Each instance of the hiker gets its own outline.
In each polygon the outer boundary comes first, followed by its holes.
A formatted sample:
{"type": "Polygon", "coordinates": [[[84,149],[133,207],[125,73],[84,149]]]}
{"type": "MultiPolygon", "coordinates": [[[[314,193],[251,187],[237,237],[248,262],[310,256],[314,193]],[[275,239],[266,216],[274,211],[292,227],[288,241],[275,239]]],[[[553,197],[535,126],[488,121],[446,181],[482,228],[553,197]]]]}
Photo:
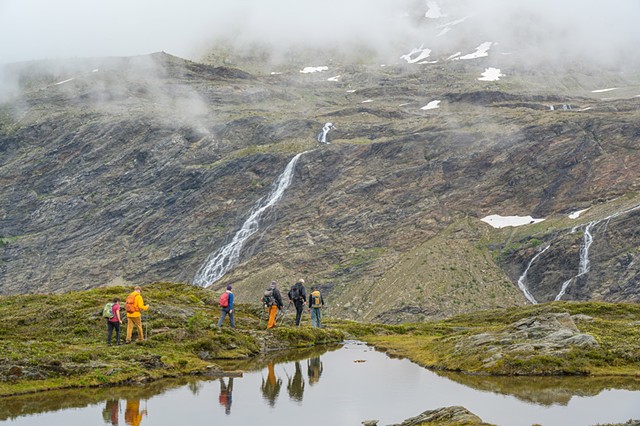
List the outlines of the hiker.
{"type": "Polygon", "coordinates": [[[320,357],[313,357],[307,361],[308,372],[308,376],[309,384],[312,385],[316,384],[318,382],[323,371],[323,364],[321,361],[320,357]]]}
{"type": "Polygon", "coordinates": [[[265,307],[267,307],[269,311],[269,319],[267,329],[270,329],[276,326],[276,317],[278,310],[283,308],[283,304],[281,296],[279,290],[278,290],[276,281],[272,281],[270,287],[266,290],[262,300],[265,307]]]}
{"type": "Polygon", "coordinates": [[[227,315],[229,315],[230,324],[231,328],[235,328],[234,316],[233,311],[234,295],[231,290],[232,290],[232,286],[228,285],[225,292],[221,295],[219,303],[221,308],[221,313],[220,318],[217,324],[218,327],[221,327],[224,320],[227,315]]]}
{"type": "Polygon", "coordinates": [[[115,344],[120,346],[120,325],[122,324],[122,320],[120,314],[120,307],[119,303],[120,299],[116,297],[113,299],[111,309],[111,318],[107,319],[108,332],[107,341],[108,346],[111,346],[111,340],[114,329],[116,331],[115,344]]]}
{"type": "Polygon", "coordinates": [[[264,399],[267,400],[270,406],[273,407],[275,406],[275,402],[279,394],[281,387],[282,383],[281,379],[276,377],[274,367],[274,362],[270,360],[267,367],[268,371],[267,377],[266,381],[263,376],[262,382],[261,389],[264,399]]]}
{"type": "Polygon", "coordinates": [[[229,416],[232,403],[233,381],[233,377],[229,377],[228,384],[225,384],[224,380],[222,377],[219,379],[220,383],[220,388],[219,401],[220,405],[225,406],[225,414],[229,416]]]}
{"type": "Polygon", "coordinates": [[[139,426],[141,422],[144,415],[147,415],[147,409],[140,411],[140,399],[128,399],[126,403],[125,412],[125,424],[133,426],[139,426]]]}
{"type": "Polygon", "coordinates": [[[131,341],[134,324],[136,326],[138,333],[138,342],[144,341],[144,337],[141,318],[141,310],[145,311],[149,309],[149,305],[145,305],[141,293],[141,286],[136,286],[133,291],[126,299],[125,307],[127,314],[127,330],[125,343],[129,344],[131,341]]]}
{"type": "Polygon", "coordinates": [[[289,300],[294,304],[296,311],[295,325],[299,327],[303,312],[304,306],[306,303],[306,291],[304,285],[304,279],[299,279],[289,291],[288,296],[289,300]]]}
{"type": "Polygon", "coordinates": [[[321,328],[321,309],[323,309],[325,304],[322,296],[317,287],[312,287],[312,291],[309,297],[309,302],[308,300],[310,314],[311,314],[312,327],[321,328]]]}

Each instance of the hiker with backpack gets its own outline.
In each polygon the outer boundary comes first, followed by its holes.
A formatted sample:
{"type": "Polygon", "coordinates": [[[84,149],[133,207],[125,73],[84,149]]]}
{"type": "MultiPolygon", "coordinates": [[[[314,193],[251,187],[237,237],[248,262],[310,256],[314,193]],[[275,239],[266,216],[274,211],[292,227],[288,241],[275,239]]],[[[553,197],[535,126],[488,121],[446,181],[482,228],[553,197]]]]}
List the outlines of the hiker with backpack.
{"type": "Polygon", "coordinates": [[[122,320],[120,316],[120,307],[119,303],[120,299],[116,297],[112,302],[105,304],[103,311],[103,317],[105,317],[107,321],[108,331],[107,342],[108,346],[111,346],[111,342],[112,336],[114,330],[116,331],[115,344],[120,346],[120,325],[122,324],[122,320]]]}
{"type": "Polygon", "coordinates": [[[304,285],[304,279],[299,279],[291,288],[288,293],[288,297],[290,301],[294,304],[296,311],[295,325],[299,327],[303,312],[304,306],[306,303],[306,291],[304,285]]]}
{"type": "Polygon", "coordinates": [[[230,324],[231,328],[235,328],[234,316],[233,311],[234,295],[231,290],[232,290],[232,286],[228,285],[225,292],[221,296],[219,302],[221,309],[221,313],[220,318],[217,324],[218,327],[221,327],[224,320],[227,315],[229,315],[230,324]]]}
{"type": "Polygon", "coordinates": [[[310,314],[311,314],[312,327],[322,328],[321,323],[321,309],[323,309],[325,304],[322,296],[320,292],[317,287],[312,287],[312,291],[309,297],[309,302],[308,300],[310,314]]]}
{"type": "Polygon", "coordinates": [[[278,310],[283,308],[283,304],[280,292],[279,292],[276,281],[272,281],[271,285],[265,292],[262,299],[263,305],[268,309],[269,313],[269,319],[267,329],[270,329],[276,326],[276,317],[278,310]]]}
{"type": "Polygon", "coordinates": [[[134,324],[136,326],[138,333],[138,342],[144,341],[144,337],[141,316],[141,311],[145,311],[149,309],[149,305],[145,305],[141,293],[141,286],[136,286],[131,294],[125,299],[125,308],[127,315],[127,330],[125,343],[129,344],[131,341],[134,324]]]}

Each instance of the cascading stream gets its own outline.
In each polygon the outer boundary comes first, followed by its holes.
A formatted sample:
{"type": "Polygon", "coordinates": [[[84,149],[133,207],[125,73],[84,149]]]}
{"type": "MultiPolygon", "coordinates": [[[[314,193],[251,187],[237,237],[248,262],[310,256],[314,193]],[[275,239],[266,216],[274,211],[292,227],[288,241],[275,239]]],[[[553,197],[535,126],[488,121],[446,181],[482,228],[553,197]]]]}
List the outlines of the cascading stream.
{"type": "Polygon", "coordinates": [[[236,265],[239,259],[241,250],[248,238],[252,236],[259,228],[259,222],[264,212],[279,201],[285,191],[291,184],[296,163],[305,152],[302,152],[293,157],[277,180],[272,186],[272,190],[266,198],[261,198],[253,208],[249,216],[234,236],[232,241],[210,254],[198,270],[193,280],[193,284],[202,287],[208,287],[227,273],[230,269],[236,265]]]}
{"type": "Polygon", "coordinates": [[[529,291],[526,285],[526,278],[528,271],[532,265],[546,250],[550,248],[550,245],[541,251],[534,256],[530,261],[527,267],[523,273],[518,280],[518,286],[521,290],[529,302],[533,304],[537,304],[538,303],[533,296],[529,291]]]}
{"type": "MultiPolygon", "coordinates": [[[[580,249],[580,259],[578,273],[573,277],[563,283],[560,291],[555,298],[555,301],[559,301],[565,295],[569,285],[580,277],[587,274],[590,270],[589,250],[594,240],[592,232],[593,228],[598,224],[602,222],[608,222],[612,219],[635,210],[640,209],[640,205],[638,205],[629,209],[615,213],[602,219],[590,222],[586,225],[583,238],[583,242],[580,249]]],[[[573,228],[572,233],[576,231],[576,228],[573,228]]]]}

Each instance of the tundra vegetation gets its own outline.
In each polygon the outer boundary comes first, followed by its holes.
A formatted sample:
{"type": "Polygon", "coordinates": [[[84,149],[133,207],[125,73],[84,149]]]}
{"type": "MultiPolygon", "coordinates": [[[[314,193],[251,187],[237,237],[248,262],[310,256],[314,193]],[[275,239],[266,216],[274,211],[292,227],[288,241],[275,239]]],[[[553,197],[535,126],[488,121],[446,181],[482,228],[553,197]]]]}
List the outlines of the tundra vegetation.
{"type": "Polygon", "coordinates": [[[560,302],[476,312],[439,320],[393,325],[327,318],[324,329],[311,328],[306,319],[301,328],[291,327],[291,317],[271,332],[266,331],[265,317],[259,306],[244,304],[236,305],[236,329],[232,330],[226,323],[219,329],[215,326],[219,316],[217,295],[209,290],[184,284],[154,283],[143,287],[144,300],[152,307],[143,316],[148,339],[143,342],[107,347],[105,319],[101,317],[102,306],[114,297],[125,298],[130,288],[114,286],[60,294],[3,296],[0,301],[0,397],[56,389],[150,382],[162,378],[214,374],[225,370],[246,368],[268,352],[338,343],[347,338],[363,340],[392,355],[405,357],[425,367],[443,371],[457,371],[483,375],[556,375],[637,376],[640,372],[640,307],[632,304],[591,302],[560,302]]]}

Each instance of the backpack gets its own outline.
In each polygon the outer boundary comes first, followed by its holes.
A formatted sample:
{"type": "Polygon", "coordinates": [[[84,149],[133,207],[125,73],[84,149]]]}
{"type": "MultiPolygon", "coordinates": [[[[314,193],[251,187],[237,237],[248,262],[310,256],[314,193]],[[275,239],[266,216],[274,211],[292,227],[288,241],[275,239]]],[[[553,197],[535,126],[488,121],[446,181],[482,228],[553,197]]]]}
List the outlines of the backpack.
{"type": "Polygon", "coordinates": [[[134,292],[133,294],[131,294],[126,298],[125,309],[128,314],[134,313],[139,311],[135,303],[135,299],[136,295],[134,292]]]}
{"type": "Polygon", "coordinates": [[[321,295],[319,291],[315,291],[311,293],[311,298],[312,304],[311,302],[311,307],[316,308],[320,308],[322,305],[322,300],[321,295]]]}
{"type": "Polygon", "coordinates": [[[265,290],[262,300],[264,305],[267,307],[270,307],[275,304],[275,299],[273,295],[273,289],[269,288],[270,289],[265,290]]]}
{"type": "Polygon", "coordinates": [[[110,319],[114,317],[112,308],[113,308],[114,303],[110,302],[109,302],[105,304],[102,311],[102,316],[105,318],[110,319]]]}
{"type": "Polygon", "coordinates": [[[219,301],[219,305],[222,307],[228,307],[229,305],[229,293],[225,291],[220,297],[219,301]]]}
{"type": "Polygon", "coordinates": [[[300,284],[296,283],[290,290],[288,294],[289,298],[294,301],[298,300],[302,297],[300,289],[300,284]]]}

